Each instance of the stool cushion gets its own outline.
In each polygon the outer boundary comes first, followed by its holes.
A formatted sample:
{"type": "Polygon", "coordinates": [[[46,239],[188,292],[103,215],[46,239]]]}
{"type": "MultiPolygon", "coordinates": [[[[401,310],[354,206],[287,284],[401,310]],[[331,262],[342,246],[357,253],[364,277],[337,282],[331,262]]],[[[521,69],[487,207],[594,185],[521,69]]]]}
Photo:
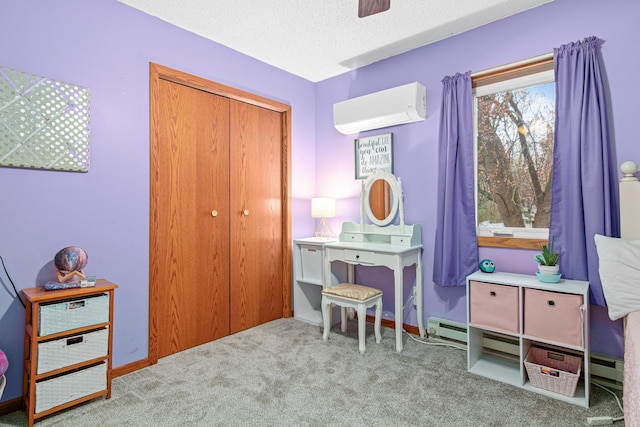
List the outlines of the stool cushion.
{"type": "Polygon", "coordinates": [[[323,289],[321,293],[325,294],[334,295],[353,299],[363,301],[380,294],[382,294],[382,291],[378,289],[356,284],[346,283],[342,283],[340,284],[323,289]]]}

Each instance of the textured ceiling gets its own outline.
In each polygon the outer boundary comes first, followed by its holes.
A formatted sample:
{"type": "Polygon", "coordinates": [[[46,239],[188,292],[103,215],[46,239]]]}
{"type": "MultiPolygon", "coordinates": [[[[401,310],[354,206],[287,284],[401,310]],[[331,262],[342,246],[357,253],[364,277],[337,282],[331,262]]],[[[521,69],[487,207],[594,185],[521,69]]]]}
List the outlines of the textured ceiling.
{"type": "Polygon", "coordinates": [[[123,3],[182,28],[311,81],[316,82],[348,71],[416,48],[546,3],[553,0],[392,0],[390,10],[364,18],[358,18],[358,0],[117,0],[123,3]]]}

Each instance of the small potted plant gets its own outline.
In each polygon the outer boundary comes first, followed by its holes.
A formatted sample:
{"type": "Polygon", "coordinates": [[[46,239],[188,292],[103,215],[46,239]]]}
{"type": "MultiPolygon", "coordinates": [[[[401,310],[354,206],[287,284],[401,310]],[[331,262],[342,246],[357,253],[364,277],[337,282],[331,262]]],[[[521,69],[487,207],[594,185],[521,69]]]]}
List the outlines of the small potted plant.
{"type": "Polygon", "coordinates": [[[553,276],[558,275],[559,271],[559,264],[560,253],[555,251],[555,236],[552,236],[550,245],[542,245],[542,253],[535,256],[535,258],[539,265],[539,270],[540,274],[549,276],[553,276]]]}

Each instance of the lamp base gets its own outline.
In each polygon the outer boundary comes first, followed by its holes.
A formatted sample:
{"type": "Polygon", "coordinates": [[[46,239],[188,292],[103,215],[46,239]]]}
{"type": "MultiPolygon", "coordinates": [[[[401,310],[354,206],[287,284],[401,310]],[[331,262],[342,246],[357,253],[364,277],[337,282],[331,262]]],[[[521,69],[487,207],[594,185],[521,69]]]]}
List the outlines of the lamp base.
{"type": "Polygon", "coordinates": [[[315,232],[315,236],[318,238],[327,239],[331,239],[333,235],[333,232],[330,226],[327,221],[326,217],[322,217],[321,220],[318,225],[315,232]]]}

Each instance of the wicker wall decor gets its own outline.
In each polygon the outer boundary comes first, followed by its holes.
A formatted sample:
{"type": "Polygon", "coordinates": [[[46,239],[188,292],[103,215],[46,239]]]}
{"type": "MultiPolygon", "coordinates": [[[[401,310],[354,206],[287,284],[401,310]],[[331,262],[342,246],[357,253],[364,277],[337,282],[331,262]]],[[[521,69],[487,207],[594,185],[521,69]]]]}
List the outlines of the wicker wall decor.
{"type": "Polygon", "coordinates": [[[43,77],[29,74],[0,66],[0,166],[39,169],[86,172],[89,168],[89,89],[43,77]]]}

